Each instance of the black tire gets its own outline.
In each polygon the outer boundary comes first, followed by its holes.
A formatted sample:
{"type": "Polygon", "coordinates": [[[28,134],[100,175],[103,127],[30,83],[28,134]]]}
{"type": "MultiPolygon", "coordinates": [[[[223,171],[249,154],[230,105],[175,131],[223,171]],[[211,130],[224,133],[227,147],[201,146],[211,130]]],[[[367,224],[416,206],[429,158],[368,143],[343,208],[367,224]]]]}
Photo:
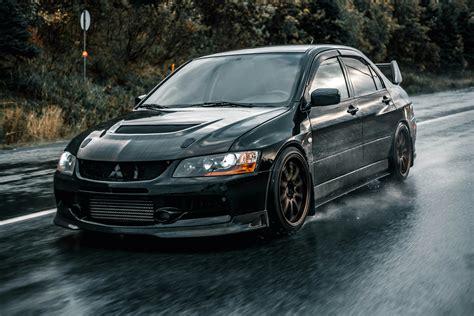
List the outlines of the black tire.
{"type": "Polygon", "coordinates": [[[397,126],[394,136],[390,156],[389,162],[390,174],[390,179],[400,182],[406,180],[409,174],[412,163],[413,158],[413,154],[411,137],[410,132],[408,128],[405,124],[401,123],[397,126]]]}
{"type": "Polygon", "coordinates": [[[293,147],[288,147],[279,155],[273,168],[269,191],[268,202],[269,210],[270,228],[273,235],[291,235],[302,227],[309,211],[311,204],[311,180],[308,165],[306,159],[300,151],[293,147]]]}

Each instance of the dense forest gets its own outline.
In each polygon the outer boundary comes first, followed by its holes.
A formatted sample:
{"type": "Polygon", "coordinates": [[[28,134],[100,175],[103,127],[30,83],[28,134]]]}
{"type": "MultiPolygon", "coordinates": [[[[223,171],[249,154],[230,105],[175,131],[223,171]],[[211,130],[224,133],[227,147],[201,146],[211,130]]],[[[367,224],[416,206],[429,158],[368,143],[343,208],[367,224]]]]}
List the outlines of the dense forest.
{"type": "Polygon", "coordinates": [[[356,47],[377,62],[398,60],[404,75],[404,88],[413,93],[474,85],[474,0],[422,0],[418,1],[372,0],[259,1],[177,0],[170,1],[120,0],[93,2],[86,6],[83,1],[23,1],[3,0],[0,5],[0,90],[2,137],[5,143],[56,139],[115,116],[131,109],[134,97],[147,91],[171,71],[171,64],[177,65],[196,56],[225,50],[268,45],[321,43],[337,43],[356,47]],[[87,33],[88,79],[85,83],[82,76],[82,33],[79,22],[79,14],[85,7],[91,12],[92,25],[87,33]]]}

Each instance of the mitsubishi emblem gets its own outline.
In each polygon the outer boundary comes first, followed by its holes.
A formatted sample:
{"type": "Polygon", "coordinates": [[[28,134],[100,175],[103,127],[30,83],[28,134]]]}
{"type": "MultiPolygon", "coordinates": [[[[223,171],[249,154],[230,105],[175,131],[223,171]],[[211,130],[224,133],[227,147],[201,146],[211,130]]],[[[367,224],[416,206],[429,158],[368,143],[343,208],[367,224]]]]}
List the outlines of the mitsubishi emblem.
{"type": "Polygon", "coordinates": [[[108,177],[110,178],[117,179],[123,179],[123,174],[120,168],[120,166],[121,165],[117,164],[114,169],[110,174],[108,177]]]}

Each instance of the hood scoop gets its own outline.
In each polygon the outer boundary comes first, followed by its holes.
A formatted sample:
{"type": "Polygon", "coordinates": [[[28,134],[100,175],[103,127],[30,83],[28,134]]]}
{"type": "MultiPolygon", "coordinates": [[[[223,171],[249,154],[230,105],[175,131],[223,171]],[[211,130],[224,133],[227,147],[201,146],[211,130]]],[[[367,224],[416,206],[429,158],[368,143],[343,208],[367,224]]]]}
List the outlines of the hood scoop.
{"type": "Polygon", "coordinates": [[[171,133],[176,132],[190,128],[200,124],[176,124],[174,125],[123,125],[118,128],[115,132],[117,134],[156,134],[171,133]]]}

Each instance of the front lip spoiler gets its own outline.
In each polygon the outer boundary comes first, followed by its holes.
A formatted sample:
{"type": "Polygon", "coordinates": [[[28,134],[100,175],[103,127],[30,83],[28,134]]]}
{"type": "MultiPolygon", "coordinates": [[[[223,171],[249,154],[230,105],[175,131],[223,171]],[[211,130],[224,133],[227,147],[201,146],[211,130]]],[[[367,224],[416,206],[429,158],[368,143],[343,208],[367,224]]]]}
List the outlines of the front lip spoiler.
{"type": "Polygon", "coordinates": [[[78,218],[73,214],[69,208],[64,207],[63,211],[67,212],[68,217],[62,216],[58,210],[54,219],[56,225],[73,230],[87,230],[106,233],[118,234],[151,235],[164,238],[175,238],[202,237],[233,234],[243,232],[258,230],[269,226],[267,210],[235,216],[223,216],[193,219],[184,220],[180,220],[172,224],[160,224],[148,226],[121,226],[109,225],[87,221],[78,218]]]}

